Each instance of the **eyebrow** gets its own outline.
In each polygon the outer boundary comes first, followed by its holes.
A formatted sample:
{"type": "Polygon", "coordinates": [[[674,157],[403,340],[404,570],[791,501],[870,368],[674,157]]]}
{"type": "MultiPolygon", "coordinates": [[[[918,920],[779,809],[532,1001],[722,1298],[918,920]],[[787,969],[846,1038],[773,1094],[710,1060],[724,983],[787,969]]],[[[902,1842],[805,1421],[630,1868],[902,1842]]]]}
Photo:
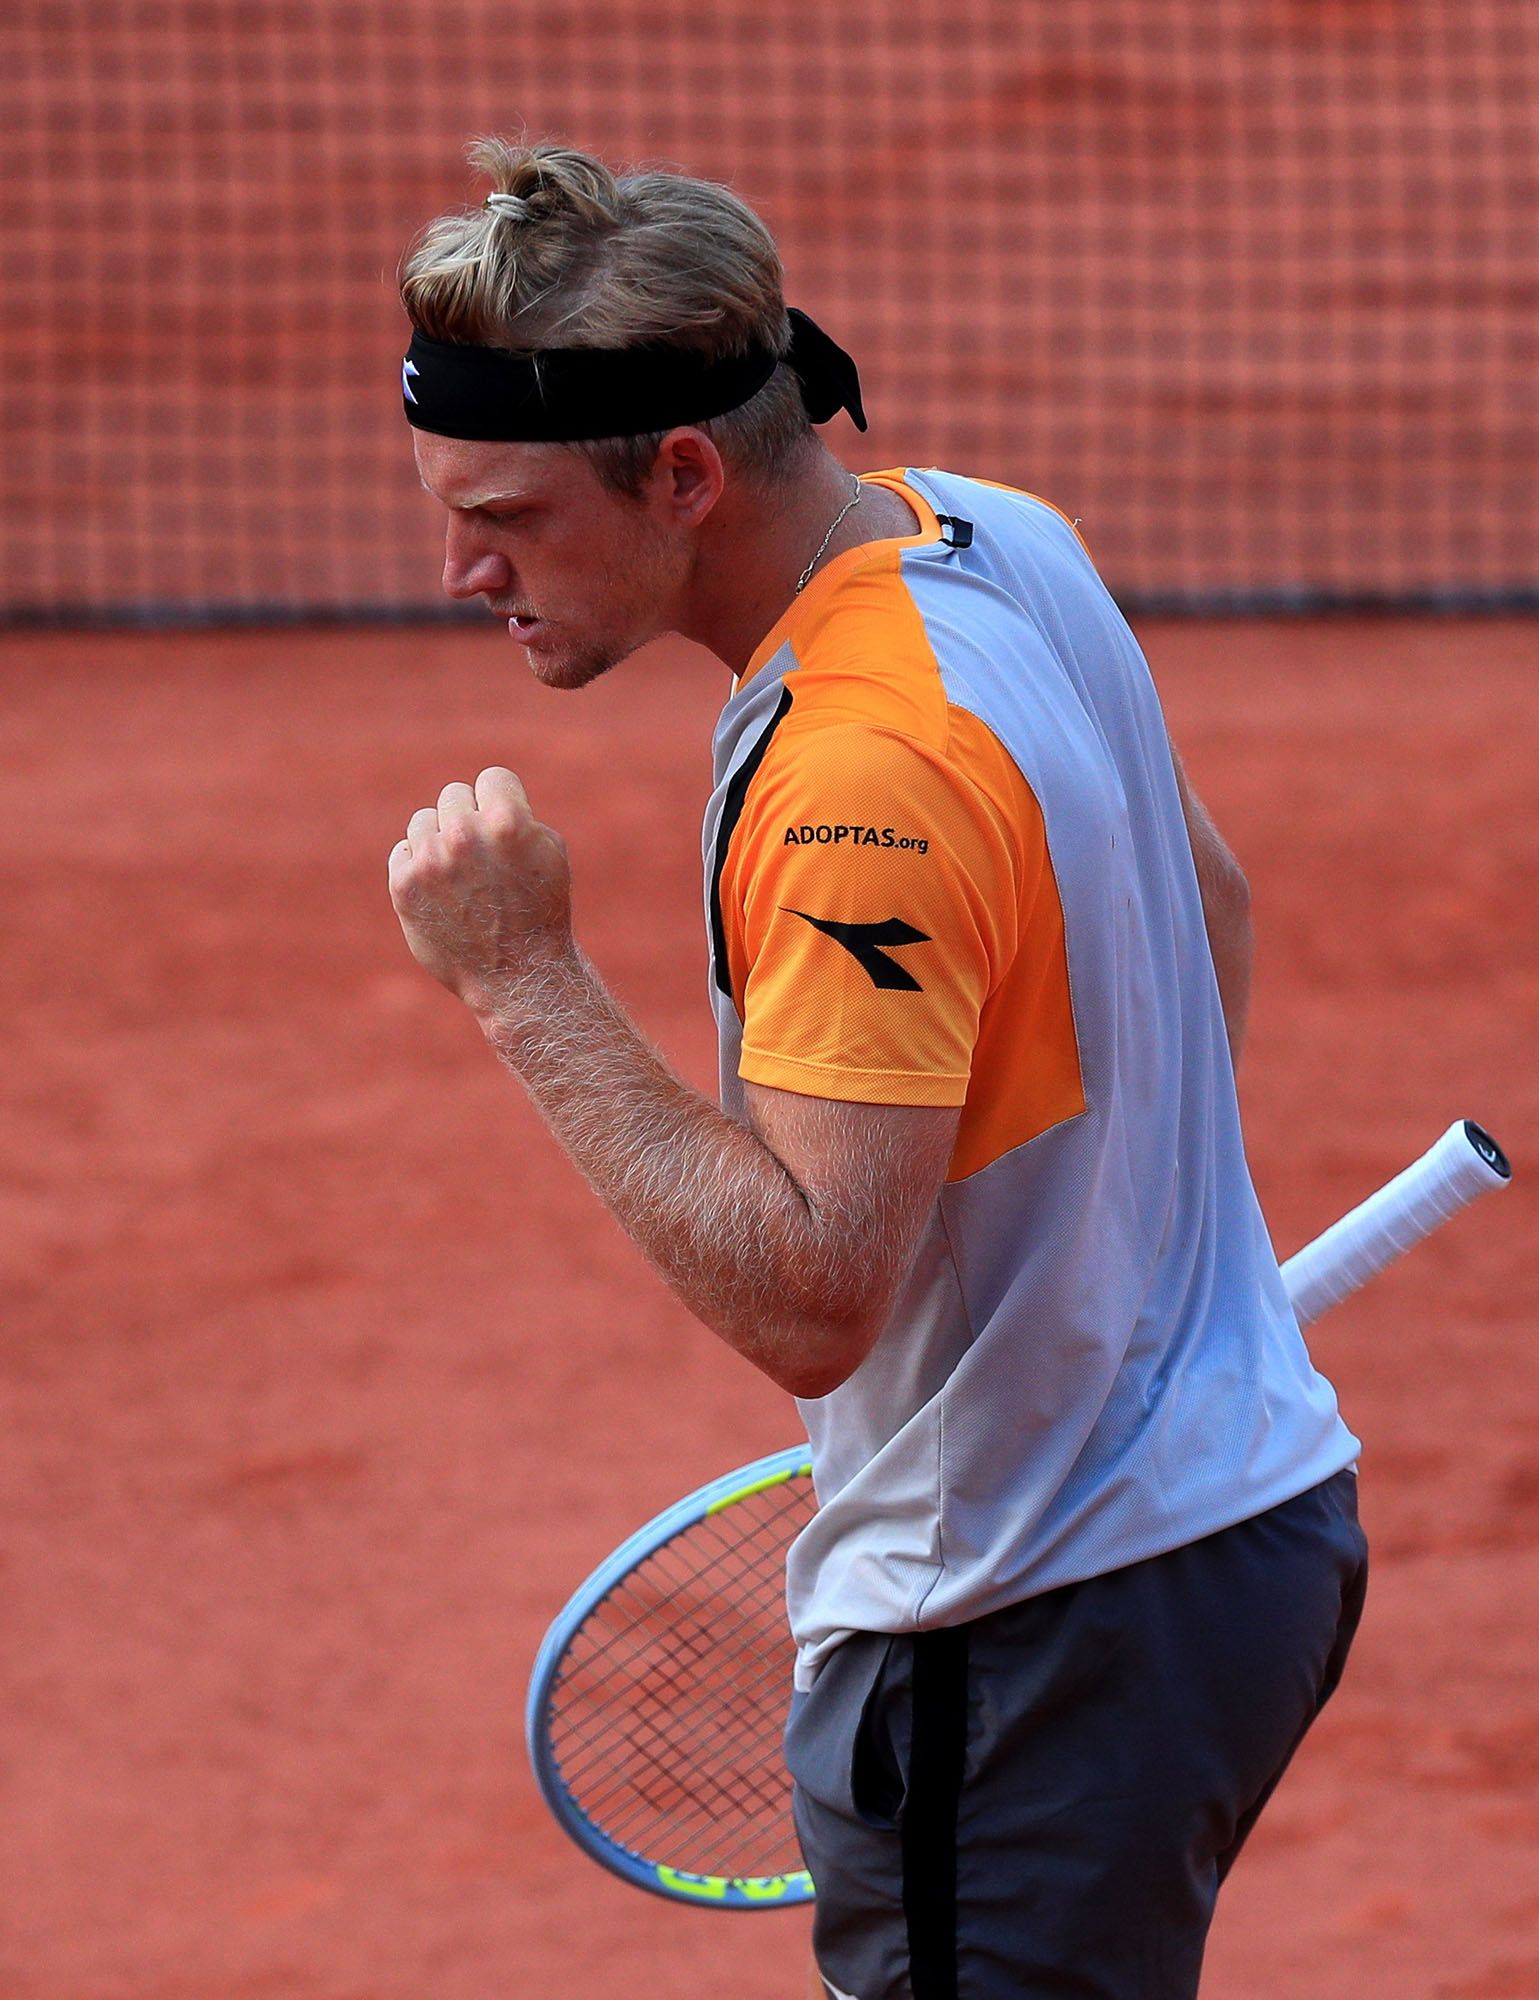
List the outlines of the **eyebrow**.
{"type": "MultiPolygon", "coordinates": [[[[442,503],[458,511],[470,511],[492,503],[505,501],[522,503],[530,497],[527,493],[514,490],[490,491],[464,500],[442,503]]],[[[419,475],[419,485],[434,498],[441,497],[419,475]]]]}

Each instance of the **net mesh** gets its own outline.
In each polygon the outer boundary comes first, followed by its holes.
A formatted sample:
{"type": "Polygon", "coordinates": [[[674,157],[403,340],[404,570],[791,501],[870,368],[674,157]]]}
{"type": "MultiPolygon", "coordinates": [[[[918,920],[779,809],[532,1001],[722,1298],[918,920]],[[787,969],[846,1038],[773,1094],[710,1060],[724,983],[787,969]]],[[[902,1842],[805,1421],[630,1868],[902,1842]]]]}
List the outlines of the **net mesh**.
{"type": "Polygon", "coordinates": [[[785,1550],[815,1509],[811,1478],[803,1474],[779,1482],[693,1525],[641,1562],[592,1612],[572,1638],[549,1697],[548,1733],[561,1778],[578,1810],[612,1841],[644,1859],[695,1874],[735,1877],[781,1876],[803,1868],[790,1817],[790,1784],[781,1749],[793,1664],[784,1608],[785,1550]]]}
{"type": "Polygon", "coordinates": [[[733,182],[777,230],[797,301],[862,361],[873,433],[825,432],[851,464],[937,463],[1037,490],[1080,517],[1105,575],[1125,600],[1188,606],[1335,601],[1539,602],[1535,219],[1539,202],[1539,11],[1520,0],[992,0],[803,0],[660,10],[642,0],[409,0],[11,0],[0,33],[0,96],[10,155],[0,207],[7,299],[0,335],[6,549],[0,604],[12,618],[416,613],[439,604],[434,510],[417,489],[395,387],[404,333],[391,275],[404,241],[430,215],[470,197],[460,149],[480,130],[557,134],[620,162],[664,162],[733,182]]]}

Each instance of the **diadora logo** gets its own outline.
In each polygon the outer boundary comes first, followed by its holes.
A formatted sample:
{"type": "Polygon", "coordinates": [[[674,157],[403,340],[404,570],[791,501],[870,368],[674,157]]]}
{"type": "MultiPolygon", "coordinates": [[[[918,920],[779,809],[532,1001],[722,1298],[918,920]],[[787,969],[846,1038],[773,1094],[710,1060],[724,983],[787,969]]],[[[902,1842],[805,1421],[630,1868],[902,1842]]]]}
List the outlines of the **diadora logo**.
{"type": "Polygon", "coordinates": [[[417,399],[410,385],[410,378],[418,377],[420,372],[414,362],[407,358],[402,363],[401,379],[403,395],[409,403],[417,404],[417,399]]]}
{"type": "Polygon", "coordinates": [[[898,834],[893,827],[878,828],[859,824],[821,823],[786,826],[783,836],[783,845],[853,845],[915,852],[922,855],[928,853],[928,838],[898,834]]]}
{"type": "Polygon", "coordinates": [[[905,967],[887,955],[890,950],[931,940],[930,936],[896,917],[881,922],[860,924],[821,919],[798,910],[786,909],[786,913],[796,915],[846,949],[871,979],[874,986],[882,989],[918,992],[924,989],[905,967]]]}

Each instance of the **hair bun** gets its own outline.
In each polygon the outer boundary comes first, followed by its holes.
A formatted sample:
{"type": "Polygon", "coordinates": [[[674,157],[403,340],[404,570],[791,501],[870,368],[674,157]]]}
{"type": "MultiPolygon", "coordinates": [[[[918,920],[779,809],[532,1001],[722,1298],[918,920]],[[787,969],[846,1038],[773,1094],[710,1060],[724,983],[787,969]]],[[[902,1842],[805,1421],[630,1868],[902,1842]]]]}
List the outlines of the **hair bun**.
{"type": "Polygon", "coordinates": [[[604,235],[620,222],[621,194],[612,171],[598,159],[552,141],[527,147],[510,141],[481,141],[470,149],[471,165],[489,176],[494,190],[484,204],[498,219],[558,228],[580,234],[604,235]]]}
{"type": "Polygon", "coordinates": [[[526,221],[532,213],[532,202],[524,195],[494,191],[486,196],[484,206],[494,212],[501,220],[526,221]]]}

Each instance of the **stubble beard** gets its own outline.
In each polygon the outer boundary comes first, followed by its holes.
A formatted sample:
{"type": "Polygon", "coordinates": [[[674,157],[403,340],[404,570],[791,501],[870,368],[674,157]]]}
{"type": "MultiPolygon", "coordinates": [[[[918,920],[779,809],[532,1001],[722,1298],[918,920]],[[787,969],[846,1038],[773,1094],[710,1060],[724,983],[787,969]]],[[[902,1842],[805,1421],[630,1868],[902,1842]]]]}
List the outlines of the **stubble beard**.
{"type": "Polygon", "coordinates": [[[586,639],[568,647],[526,648],[526,656],[530,672],[541,684],[562,691],[575,691],[586,687],[639,650],[644,640],[586,639]]]}

